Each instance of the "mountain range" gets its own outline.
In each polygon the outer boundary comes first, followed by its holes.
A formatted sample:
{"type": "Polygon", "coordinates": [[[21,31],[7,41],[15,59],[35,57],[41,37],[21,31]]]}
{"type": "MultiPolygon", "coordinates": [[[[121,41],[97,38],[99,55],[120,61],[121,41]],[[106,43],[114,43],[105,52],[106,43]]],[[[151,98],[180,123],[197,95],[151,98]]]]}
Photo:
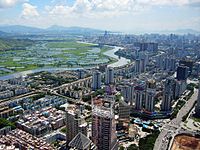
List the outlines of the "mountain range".
{"type": "Polygon", "coordinates": [[[80,27],[66,27],[54,25],[44,29],[35,27],[24,26],[20,25],[3,25],[5,26],[0,26],[0,32],[16,34],[26,34],[43,33],[71,33],[84,34],[99,33],[103,33],[104,31],[96,29],[80,27]]]}
{"type": "MultiPolygon", "coordinates": [[[[47,33],[52,34],[68,34],[66,33],[75,34],[102,34],[105,32],[102,30],[90,28],[80,27],[73,26],[75,27],[67,27],[55,25],[49,27],[44,29],[42,28],[33,27],[18,25],[1,25],[0,28],[0,36],[2,36],[6,34],[43,34],[47,33]]],[[[200,31],[198,31],[191,29],[180,29],[178,30],[165,30],[157,32],[155,30],[155,33],[168,34],[174,33],[175,34],[189,34],[187,33],[194,34],[200,34],[200,31]]],[[[114,33],[113,31],[112,33],[114,33]]],[[[120,33],[119,31],[118,33],[120,33]]],[[[152,33],[154,33],[153,31],[152,33]]]]}

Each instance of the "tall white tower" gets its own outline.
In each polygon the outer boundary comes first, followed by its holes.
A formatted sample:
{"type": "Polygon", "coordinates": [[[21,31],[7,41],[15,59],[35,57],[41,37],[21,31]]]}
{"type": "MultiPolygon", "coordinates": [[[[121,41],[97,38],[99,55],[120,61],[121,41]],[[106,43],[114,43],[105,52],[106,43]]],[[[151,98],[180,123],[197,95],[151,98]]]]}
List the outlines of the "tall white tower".
{"type": "Polygon", "coordinates": [[[145,110],[149,112],[153,112],[154,110],[154,102],[156,91],[156,84],[155,80],[152,79],[147,81],[146,95],[145,106],[145,110]]]}

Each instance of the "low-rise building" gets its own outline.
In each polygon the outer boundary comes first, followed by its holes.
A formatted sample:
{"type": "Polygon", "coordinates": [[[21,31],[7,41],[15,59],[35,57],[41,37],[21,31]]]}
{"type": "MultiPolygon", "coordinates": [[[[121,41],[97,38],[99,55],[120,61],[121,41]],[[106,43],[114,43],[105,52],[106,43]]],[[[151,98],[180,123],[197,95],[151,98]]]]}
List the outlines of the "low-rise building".
{"type": "Polygon", "coordinates": [[[43,140],[37,138],[28,133],[25,132],[19,129],[14,129],[16,130],[13,130],[6,135],[0,135],[0,150],[3,146],[4,149],[2,150],[8,149],[8,147],[11,147],[11,150],[15,148],[18,148],[23,150],[28,149],[35,149],[50,150],[54,150],[54,149],[51,145],[47,143],[43,140]]]}

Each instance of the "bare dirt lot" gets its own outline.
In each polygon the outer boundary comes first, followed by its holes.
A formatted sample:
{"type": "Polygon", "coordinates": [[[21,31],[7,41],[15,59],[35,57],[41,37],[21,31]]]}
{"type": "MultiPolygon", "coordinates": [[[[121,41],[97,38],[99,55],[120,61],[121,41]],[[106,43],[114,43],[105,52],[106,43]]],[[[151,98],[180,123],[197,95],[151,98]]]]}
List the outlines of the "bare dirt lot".
{"type": "Polygon", "coordinates": [[[186,135],[179,135],[177,136],[176,136],[174,141],[173,144],[172,149],[170,150],[200,150],[200,139],[198,138],[193,137],[186,135]]]}

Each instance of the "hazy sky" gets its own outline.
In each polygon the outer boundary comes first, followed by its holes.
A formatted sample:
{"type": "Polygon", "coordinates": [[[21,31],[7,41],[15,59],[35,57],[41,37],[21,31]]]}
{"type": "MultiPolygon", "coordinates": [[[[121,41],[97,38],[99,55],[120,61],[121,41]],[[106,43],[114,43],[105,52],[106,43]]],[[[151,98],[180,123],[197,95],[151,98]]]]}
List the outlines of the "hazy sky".
{"type": "Polygon", "coordinates": [[[149,31],[172,30],[189,28],[191,29],[200,30],[200,0],[0,0],[0,24],[4,25],[7,24],[13,24],[33,26],[40,27],[44,28],[53,25],[71,26],[75,26],[90,27],[100,29],[105,29],[115,31],[135,32],[138,31],[149,31]]]}

